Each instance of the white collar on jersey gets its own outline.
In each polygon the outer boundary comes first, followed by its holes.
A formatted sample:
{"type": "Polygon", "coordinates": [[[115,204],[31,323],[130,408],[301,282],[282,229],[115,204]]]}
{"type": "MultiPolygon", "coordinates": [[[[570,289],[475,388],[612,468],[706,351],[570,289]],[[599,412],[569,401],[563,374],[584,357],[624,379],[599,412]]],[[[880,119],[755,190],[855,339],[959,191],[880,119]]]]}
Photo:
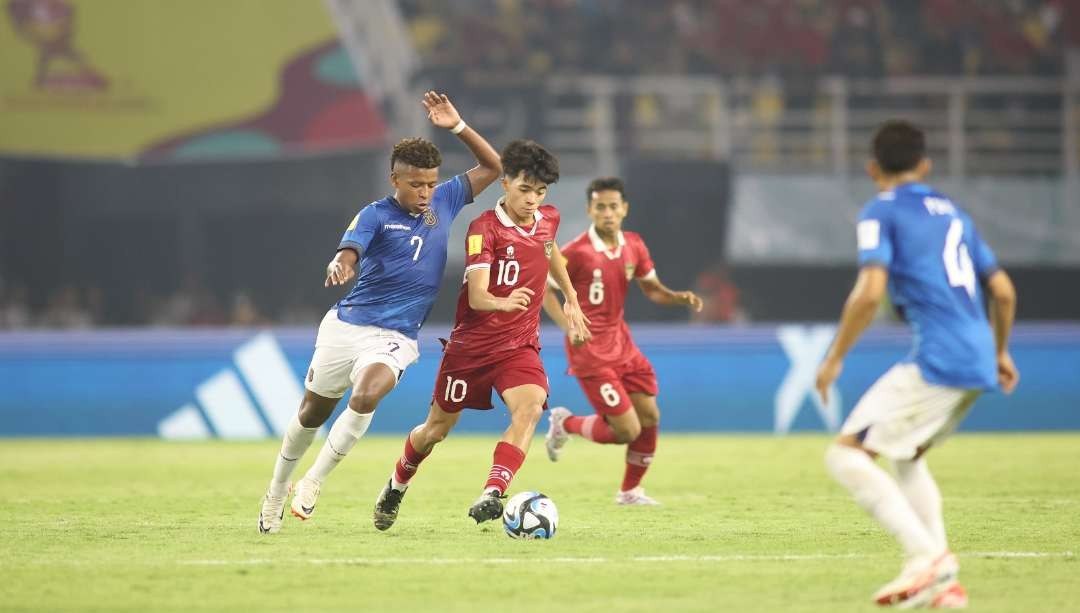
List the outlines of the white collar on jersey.
{"type": "Polygon", "coordinates": [[[598,234],[594,225],[590,225],[588,231],[588,235],[593,246],[596,251],[603,253],[611,259],[615,259],[621,256],[621,250],[626,243],[623,232],[619,231],[617,235],[617,246],[614,252],[608,249],[607,245],[598,234]]]}
{"type": "Polygon", "coordinates": [[[539,210],[534,212],[534,223],[528,232],[519,226],[511,219],[502,206],[505,201],[505,197],[500,197],[494,208],[497,217],[502,224],[507,227],[515,227],[523,236],[530,236],[534,235],[539,224],[538,223],[543,217],[539,210]]]}

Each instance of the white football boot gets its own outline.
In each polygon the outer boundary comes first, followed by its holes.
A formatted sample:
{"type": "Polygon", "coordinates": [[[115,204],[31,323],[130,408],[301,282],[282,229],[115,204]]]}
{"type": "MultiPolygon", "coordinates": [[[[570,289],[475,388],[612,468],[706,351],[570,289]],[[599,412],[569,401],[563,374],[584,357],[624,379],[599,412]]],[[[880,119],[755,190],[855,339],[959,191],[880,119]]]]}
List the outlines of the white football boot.
{"type": "Polygon", "coordinates": [[[271,496],[269,490],[265,495],[262,501],[258,527],[261,534],[269,534],[276,533],[281,529],[285,503],[291,489],[291,487],[281,496],[271,496]]]}
{"type": "Polygon", "coordinates": [[[929,605],[939,594],[949,589],[958,577],[959,567],[956,557],[950,552],[946,552],[934,559],[919,558],[908,562],[898,577],[881,588],[874,594],[873,599],[877,604],[885,606],[895,605],[901,609],[917,608],[929,605]]]}
{"type": "Polygon", "coordinates": [[[313,479],[306,477],[297,482],[296,491],[291,504],[291,514],[302,520],[308,520],[313,514],[315,509],[315,505],[320,492],[320,484],[313,479]]]}
{"type": "Polygon", "coordinates": [[[658,501],[646,495],[643,487],[639,486],[630,490],[618,492],[615,498],[615,502],[620,505],[637,505],[652,506],[661,505],[658,501]]]}
{"type": "Polygon", "coordinates": [[[566,407],[554,407],[549,412],[549,428],[545,438],[545,445],[549,459],[554,462],[558,460],[561,454],[562,449],[570,437],[563,424],[567,418],[573,415],[566,407]]]}
{"type": "Polygon", "coordinates": [[[968,597],[966,591],[959,582],[955,581],[935,596],[930,605],[930,608],[941,609],[960,609],[967,608],[968,604],[968,597]]]}

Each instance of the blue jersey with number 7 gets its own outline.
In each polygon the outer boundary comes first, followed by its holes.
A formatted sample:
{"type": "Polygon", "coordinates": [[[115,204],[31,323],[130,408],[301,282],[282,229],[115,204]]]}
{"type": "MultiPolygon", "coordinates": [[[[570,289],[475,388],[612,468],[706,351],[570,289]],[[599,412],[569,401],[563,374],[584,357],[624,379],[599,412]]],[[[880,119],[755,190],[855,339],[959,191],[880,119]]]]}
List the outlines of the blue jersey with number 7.
{"type": "Polygon", "coordinates": [[[995,345],[984,305],[983,282],[999,268],[994,254],[978,233],[970,217],[946,196],[924,184],[909,183],[879,194],[863,207],[857,226],[858,258],[860,266],[883,266],[889,273],[888,289],[891,300],[911,326],[915,337],[912,353],[907,359],[918,365],[925,380],[933,384],[959,388],[988,390],[997,388],[995,345]]]}
{"type": "Polygon", "coordinates": [[[373,326],[398,331],[414,340],[430,312],[442,280],[446,262],[450,226],[463,207],[474,199],[468,176],[461,174],[435,187],[428,210],[422,214],[410,214],[392,197],[387,197],[367,205],[356,215],[342,237],[339,249],[351,248],[360,253],[358,280],[352,290],[336,304],[338,319],[348,323],[373,326]]]}

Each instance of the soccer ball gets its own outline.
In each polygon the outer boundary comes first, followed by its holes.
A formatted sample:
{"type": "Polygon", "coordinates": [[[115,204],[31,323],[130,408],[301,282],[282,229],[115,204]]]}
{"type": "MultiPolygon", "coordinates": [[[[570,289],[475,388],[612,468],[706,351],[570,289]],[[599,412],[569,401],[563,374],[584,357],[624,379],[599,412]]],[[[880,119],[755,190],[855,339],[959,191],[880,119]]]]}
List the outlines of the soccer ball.
{"type": "Polygon", "coordinates": [[[518,539],[551,539],[555,534],[558,522],[558,511],[553,501],[542,493],[531,491],[526,491],[517,494],[510,498],[505,507],[503,515],[503,524],[506,532],[510,537],[518,539]]]}

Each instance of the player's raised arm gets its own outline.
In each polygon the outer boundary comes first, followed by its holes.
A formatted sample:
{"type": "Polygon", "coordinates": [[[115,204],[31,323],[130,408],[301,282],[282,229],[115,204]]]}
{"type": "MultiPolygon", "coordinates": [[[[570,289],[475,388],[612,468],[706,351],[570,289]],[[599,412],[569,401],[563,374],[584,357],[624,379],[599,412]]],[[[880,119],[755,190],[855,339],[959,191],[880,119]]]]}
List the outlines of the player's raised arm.
{"type": "Polygon", "coordinates": [[[845,356],[872,321],[886,292],[888,276],[888,272],[883,266],[871,265],[862,267],[859,273],[855,285],[846,301],[835,338],[817,374],[816,387],[823,401],[827,401],[828,390],[841,373],[845,356]]]}
{"type": "Polygon", "coordinates": [[[703,307],[703,301],[697,294],[691,291],[675,291],[665,286],[655,274],[638,279],[639,285],[647,298],[654,303],[667,306],[686,305],[696,312],[700,312],[703,307]]]}
{"type": "Polygon", "coordinates": [[[553,279],[564,296],[563,310],[568,326],[568,334],[576,344],[578,339],[582,341],[587,341],[591,339],[592,335],[588,328],[588,323],[591,323],[582,311],[577,295],[566,268],[566,259],[562,254],[557,244],[553,246],[553,250],[549,260],[549,278],[553,279]]]}
{"type": "Polygon", "coordinates": [[[1010,278],[1004,271],[999,269],[988,277],[986,286],[991,299],[990,304],[990,319],[993,330],[997,356],[998,377],[1001,388],[1005,393],[1012,393],[1019,381],[1019,373],[1008,350],[1008,341],[1015,315],[1016,303],[1016,291],[1010,278]]]}
{"type": "Polygon", "coordinates": [[[435,126],[449,130],[454,134],[466,145],[477,159],[478,165],[467,171],[466,175],[469,179],[471,191],[474,196],[483,191],[503,173],[499,153],[477,132],[466,124],[447,96],[433,91],[427,91],[422,102],[428,113],[428,118],[435,126]]]}

